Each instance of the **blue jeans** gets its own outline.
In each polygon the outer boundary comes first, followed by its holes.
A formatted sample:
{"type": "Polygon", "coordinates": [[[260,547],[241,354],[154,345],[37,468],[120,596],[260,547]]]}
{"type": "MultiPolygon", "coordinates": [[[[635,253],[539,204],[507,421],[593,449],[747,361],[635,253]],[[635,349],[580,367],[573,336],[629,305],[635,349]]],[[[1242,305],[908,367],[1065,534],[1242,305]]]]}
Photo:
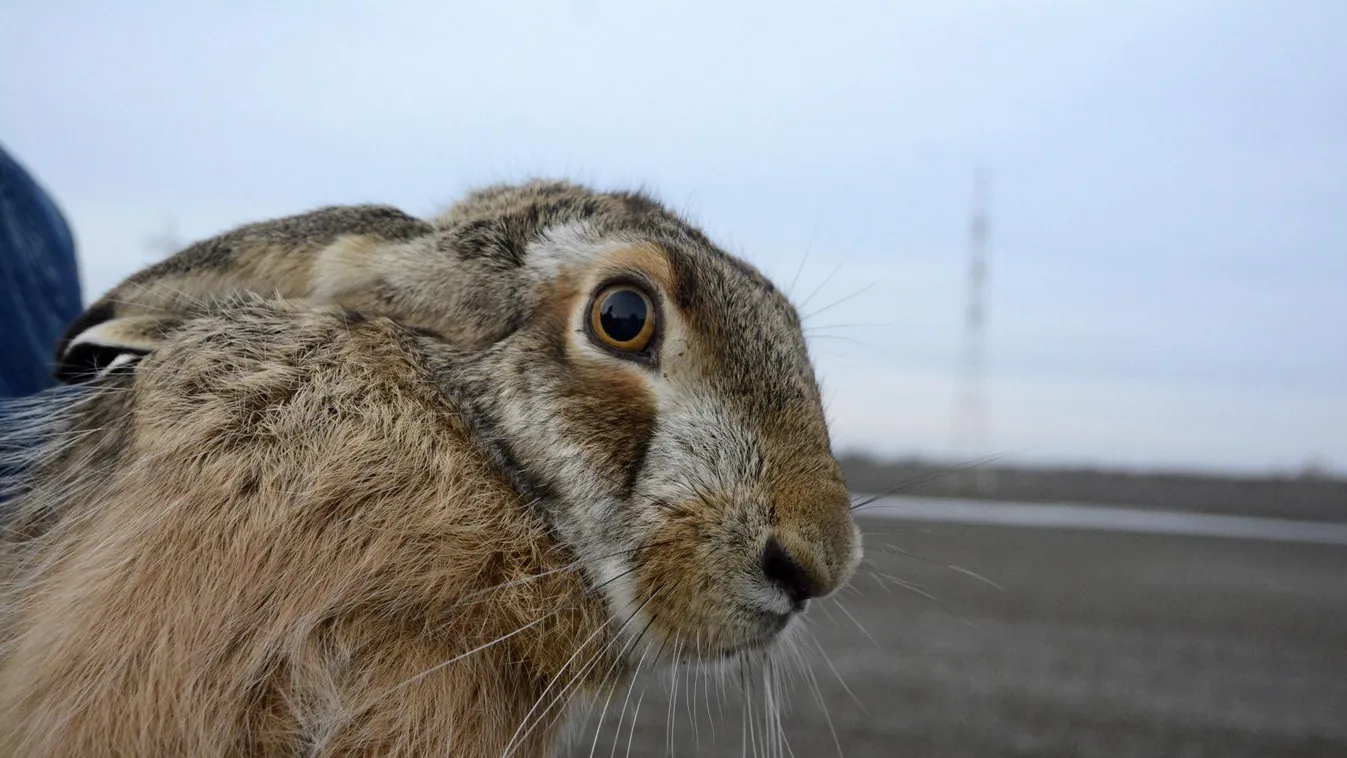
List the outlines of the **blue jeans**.
{"type": "MultiPolygon", "coordinates": [[[[52,369],[55,345],[66,326],[80,314],[83,306],[72,235],[60,211],[33,178],[0,147],[0,507],[14,492],[25,463],[41,441],[40,435],[21,421],[22,408],[14,405],[14,399],[36,394],[55,385],[52,369]]],[[[0,526],[5,514],[0,509],[0,526]]]]}
{"type": "Polygon", "coordinates": [[[81,312],[83,305],[73,238],[68,225],[53,201],[20,164],[0,146],[0,398],[24,397],[52,387],[53,351],[62,332],[81,312]]]}

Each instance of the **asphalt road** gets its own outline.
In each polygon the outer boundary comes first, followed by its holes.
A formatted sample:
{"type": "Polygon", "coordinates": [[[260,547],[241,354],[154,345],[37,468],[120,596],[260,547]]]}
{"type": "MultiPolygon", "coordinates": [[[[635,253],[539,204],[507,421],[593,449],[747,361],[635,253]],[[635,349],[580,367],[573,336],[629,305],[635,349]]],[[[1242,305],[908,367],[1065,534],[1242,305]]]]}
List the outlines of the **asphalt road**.
{"type": "MultiPolygon", "coordinates": [[[[792,756],[899,757],[1031,756],[1188,757],[1347,756],[1347,546],[1307,542],[885,519],[865,521],[868,560],[848,593],[810,609],[810,626],[832,666],[816,648],[809,658],[832,723],[798,679],[783,721],[792,756]],[[882,574],[916,585],[932,599],[900,587],[882,574]]],[[[741,710],[732,698],[707,710],[705,690],[699,689],[692,723],[683,680],[671,716],[667,675],[638,691],[640,710],[632,732],[630,714],[614,739],[616,704],[608,715],[595,754],[639,756],[754,756],[744,747],[741,710]]],[[[590,756],[592,731],[567,755],[590,756]]]]}

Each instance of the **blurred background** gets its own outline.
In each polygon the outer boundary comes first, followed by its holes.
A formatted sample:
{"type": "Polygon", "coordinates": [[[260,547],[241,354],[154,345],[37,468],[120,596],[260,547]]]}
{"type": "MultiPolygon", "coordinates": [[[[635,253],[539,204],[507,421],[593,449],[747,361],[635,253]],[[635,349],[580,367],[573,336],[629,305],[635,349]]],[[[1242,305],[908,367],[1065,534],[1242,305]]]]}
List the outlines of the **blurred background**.
{"type": "MultiPolygon", "coordinates": [[[[230,2],[7,0],[0,8],[0,144],[51,196],[73,235],[84,302],[181,246],[239,224],[332,204],[378,202],[429,215],[476,185],[545,175],[652,192],[775,279],[801,308],[852,489],[881,496],[866,508],[868,562],[850,591],[811,614],[810,677],[799,680],[786,730],[794,755],[1347,755],[1347,116],[1347,3],[1321,2],[741,2],[230,2]]],[[[657,686],[617,734],[617,709],[586,735],[635,755],[734,755],[757,746],[734,713],[714,717],[657,686]]]]}

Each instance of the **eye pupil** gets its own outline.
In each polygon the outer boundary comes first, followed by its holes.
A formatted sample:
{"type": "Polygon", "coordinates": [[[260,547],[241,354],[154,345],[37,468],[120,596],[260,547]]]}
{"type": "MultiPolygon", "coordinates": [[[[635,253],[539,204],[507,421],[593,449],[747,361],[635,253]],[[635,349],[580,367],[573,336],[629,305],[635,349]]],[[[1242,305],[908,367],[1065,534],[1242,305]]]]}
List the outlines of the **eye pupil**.
{"type": "Polygon", "coordinates": [[[613,291],[604,300],[600,309],[599,322],[606,335],[616,342],[629,342],[641,335],[649,315],[646,300],[638,293],[629,289],[613,291]]]}
{"type": "Polygon", "coordinates": [[[645,352],[652,342],[656,328],[657,313],[649,296],[639,288],[628,284],[615,284],[600,292],[591,303],[589,335],[593,341],[611,350],[635,359],[645,359],[651,356],[645,352]]]}

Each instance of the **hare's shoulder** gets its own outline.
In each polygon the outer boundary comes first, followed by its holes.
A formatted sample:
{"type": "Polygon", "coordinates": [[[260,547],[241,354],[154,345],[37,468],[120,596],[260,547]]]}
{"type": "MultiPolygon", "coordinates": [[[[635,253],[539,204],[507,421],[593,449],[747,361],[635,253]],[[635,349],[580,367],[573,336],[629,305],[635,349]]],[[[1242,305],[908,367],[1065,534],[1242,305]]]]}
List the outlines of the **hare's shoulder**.
{"type": "Polygon", "coordinates": [[[475,478],[497,479],[468,435],[454,404],[434,378],[425,335],[390,320],[332,307],[243,296],[204,305],[194,313],[164,317],[157,326],[156,350],[110,370],[98,381],[62,388],[27,403],[20,413],[6,415],[0,435],[7,443],[0,452],[9,494],[0,514],[10,546],[42,536],[55,521],[98,506],[95,494],[132,475],[147,493],[207,470],[230,483],[300,478],[316,470],[338,471],[356,478],[377,469],[386,484],[398,481],[397,473],[422,464],[438,470],[447,466],[475,478]]]}

